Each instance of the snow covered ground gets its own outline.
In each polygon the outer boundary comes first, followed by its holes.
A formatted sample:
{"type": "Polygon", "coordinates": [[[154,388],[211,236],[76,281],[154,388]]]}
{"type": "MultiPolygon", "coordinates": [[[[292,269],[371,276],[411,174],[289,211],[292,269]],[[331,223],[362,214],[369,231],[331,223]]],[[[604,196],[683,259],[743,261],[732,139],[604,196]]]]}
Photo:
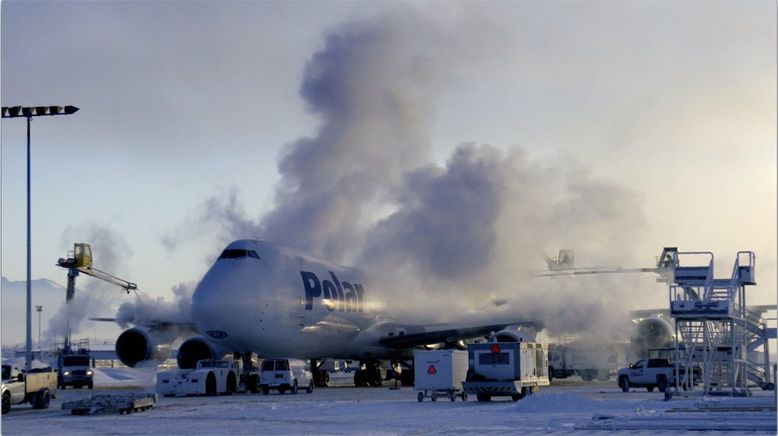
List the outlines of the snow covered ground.
{"type": "MultiPolygon", "coordinates": [[[[661,393],[635,389],[628,393],[621,392],[614,381],[584,383],[577,379],[556,381],[553,385],[517,402],[499,399],[488,403],[479,403],[470,398],[468,402],[446,400],[417,402],[414,388],[350,388],[350,375],[332,377],[334,387],[316,389],[312,394],[280,395],[243,394],[214,397],[161,398],[152,410],[129,415],[73,416],[61,409],[62,402],[98,393],[119,392],[116,388],[138,382],[131,369],[101,369],[95,383],[103,389],[62,391],[47,410],[33,410],[28,406],[15,406],[2,420],[2,434],[337,434],[387,434],[470,433],[563,432],[603,430],[617,430],[625,432],[662,430],[676,432],[706,430],[739,431],[745,433],[776,434],[775,393],[756,390],[751,398],[701,397],[675,398],[665,402],[661,393]]],[[[141,386],[133,391],[144,391],[141,386]]]]}

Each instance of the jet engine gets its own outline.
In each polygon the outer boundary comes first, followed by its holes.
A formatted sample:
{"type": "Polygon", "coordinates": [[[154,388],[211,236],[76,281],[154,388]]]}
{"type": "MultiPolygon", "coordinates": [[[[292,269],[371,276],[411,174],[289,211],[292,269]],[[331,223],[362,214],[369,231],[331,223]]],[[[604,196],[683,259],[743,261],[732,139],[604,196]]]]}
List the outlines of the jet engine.
{"type": "Polygon", "coordinates": [[[513,328],[509,327],[495,333],[489,339],[498,342],[536,342],[537,330],[531,326],[522,326],[518,328],[513,328]]]}
{"type": "Polygon", "coordinates": [[[210,342],[201,336],[195,336],[184,341],[179,347],[177,357],[177,364],[180,369],[192,369],[196,367],[198,361],[206,359],[220,359],[224,357],[226,351],[210,342]]]}
{"type": "Polygon", "coordinates": [[[147,331],[136,328],[131,328],[121,333],[117,339],[115,348],[118,359],[124,364],[130,367],[134,367],[140,363],[146,361],[162,362],[168,358],[170,354],[170,341],[165,332],[155,331],[147,331]]]}
{"type": "Polygon", "coordinates": [[[671,322],[660,315],[649,317],[638,320],[636,328],[631,340],[632,351],[639,357],[644,357],[650,348],[665,348],[673,345],[674,341],[674,328],[671,322]]]}

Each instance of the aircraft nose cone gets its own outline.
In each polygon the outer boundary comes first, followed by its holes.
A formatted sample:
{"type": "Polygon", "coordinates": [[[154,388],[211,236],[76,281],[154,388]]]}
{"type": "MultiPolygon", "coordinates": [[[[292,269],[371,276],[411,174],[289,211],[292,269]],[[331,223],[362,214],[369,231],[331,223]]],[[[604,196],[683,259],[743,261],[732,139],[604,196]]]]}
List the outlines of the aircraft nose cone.
{"type": "Polygon", "coordinates": [[[198,328],[202,331],[212,328],[220,321],[224,319],[225,311],[225,295],[219,287],[209,282],[201,282],[196,289],[192,296],[192,314],[198,328]]]}

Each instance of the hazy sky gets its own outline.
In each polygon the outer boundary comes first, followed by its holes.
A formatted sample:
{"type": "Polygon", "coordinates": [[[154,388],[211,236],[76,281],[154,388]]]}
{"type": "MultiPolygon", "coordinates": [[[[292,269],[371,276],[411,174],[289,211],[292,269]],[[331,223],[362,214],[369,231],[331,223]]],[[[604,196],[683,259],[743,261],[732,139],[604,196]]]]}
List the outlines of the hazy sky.
{"type": "MultiPolygon", "coordinates": [[[[736,250],[756,251],[759,285],[750,302],[775,302],[776,266],[776,2],[522,2],[478,3],[244,2],[2,2],[2,105],[75,105],[82,109],[76,115],[33,120],[33,275],[65,283],[65,274],[54,265],[76,239],[86,239],[94,228],[107,229],[113,244],[110,265],[98,257],[94,264],[133,281],[152,296],[169,296],[177,283],[199,279],[224,246],[223,234],[198,226],[209,200],[235,197],[248,217],[256,218],[272,210],[283,146],[316,134],[322,114],[312,110],[299,93],[306,63],[325,46],[327,35],[349,23],[380,22],[387,16],[414,17],[440,33],[409,25],[392,55],[403,57],[421,47],[438,49],[428,55],[442,80],[424,90],[425,161],[443,165],[458,144],[472,142],[502,149],[517,145],[554,180],[554,168],[568,162],[632,193],[643,218],[625,251],[598,258],[621,259],[626,266],[649,266],[664,245],[716,252],[720,274],[728,274],[736,250]],[[431,44],[428,35],[446,36],[431,44]]],[[[16,281],[25,279],[24,119],[2,120],[2,275],[16,281]]],[[[551,254],[563,243],[579,252],[578,264],[586,264],[584,241],[555,241],[545,248],[551,254]]],[[[666,304],[666,289],[654,286],[645,302],[652,307],[666,304]]],[[[243,235],[273,240],[273,235],[243,235]]]]}

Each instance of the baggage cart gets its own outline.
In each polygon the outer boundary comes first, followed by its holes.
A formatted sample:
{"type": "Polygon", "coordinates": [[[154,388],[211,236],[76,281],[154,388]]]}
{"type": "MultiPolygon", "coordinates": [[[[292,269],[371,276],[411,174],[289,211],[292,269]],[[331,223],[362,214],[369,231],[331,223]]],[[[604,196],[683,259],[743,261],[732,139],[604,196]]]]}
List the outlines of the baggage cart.
{"type": "Polygon", "coordinates": [[[152,407],[156,402],[156,394],[107,394],[95,395],[84,399],[65,402],[61,405],[63,410],[70,410],[72,415],[91,415],[101,413],[114,413],[127,414],[144,411],[152,407]]]}

